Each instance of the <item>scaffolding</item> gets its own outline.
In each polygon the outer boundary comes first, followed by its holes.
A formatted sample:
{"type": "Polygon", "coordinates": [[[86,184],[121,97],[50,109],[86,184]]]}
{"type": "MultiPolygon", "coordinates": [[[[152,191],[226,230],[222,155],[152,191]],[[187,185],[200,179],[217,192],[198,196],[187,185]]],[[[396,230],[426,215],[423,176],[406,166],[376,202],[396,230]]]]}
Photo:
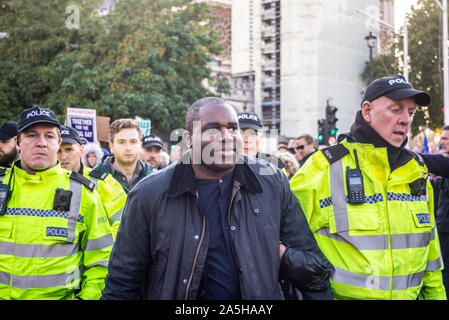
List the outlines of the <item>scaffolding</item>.
{"type": "Polygon", "coordinates": [[[262,24],[262,46],[261,50],[262,56],[262,120],[264,125],[272,129],[280,129],[280,49],[281,45],[280,32],[281,21],[280,10],[280,0],[262,0],[262,10],[261,14],[262,24]]]}

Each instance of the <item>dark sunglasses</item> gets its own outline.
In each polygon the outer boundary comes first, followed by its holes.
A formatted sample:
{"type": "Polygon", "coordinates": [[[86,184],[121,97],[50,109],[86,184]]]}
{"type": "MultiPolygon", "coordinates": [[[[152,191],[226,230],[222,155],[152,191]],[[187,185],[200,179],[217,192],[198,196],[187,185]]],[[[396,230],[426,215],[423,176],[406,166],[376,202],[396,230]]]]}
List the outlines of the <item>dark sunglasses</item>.
{"type": "Polygon", "coordinates": [[[303,150],[305,147],[305,145],[301,145],[299,146],[298,146],[294,149],[299,150],[303,150]]]}

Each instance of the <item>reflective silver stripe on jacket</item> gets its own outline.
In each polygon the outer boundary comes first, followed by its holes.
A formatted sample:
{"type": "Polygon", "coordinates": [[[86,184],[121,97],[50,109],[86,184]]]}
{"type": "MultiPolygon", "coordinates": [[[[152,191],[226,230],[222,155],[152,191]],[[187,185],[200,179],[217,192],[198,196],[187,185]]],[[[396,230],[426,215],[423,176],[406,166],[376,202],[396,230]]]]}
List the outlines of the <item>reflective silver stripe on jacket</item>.
{"type": "Polygon", "coordinates": [[[46,245],[42,244],[22,244],[10,242],[0,242],[0,254],[5,255],[13,255],[18,257],[35,258],[45,258],[66,257],[74,255],[79,252],[79,243],[53,244],[46,245]]]}
{"type": "Polygon", "coordinates": [[[80,268],[76,268],[73,272],[61,274],[51,275],[30,275],[24,276],[12,275],[6,272],[0,271],[0,284],[9,286],[11,283],[13,288],[28,289],[41,289],[46,288],[68,286],[72,286],[74,282],[80,281],[82,272],[81,272],[80,268]]]}
{"type": "Polygon", "coordinates": [[[28,275],[24,276],[12,275],[11,278],[12,287],[17,288],[23,289],[42,288],[48,288],[65,286],[69,286],[81,278],[81,272],[79,268],[76,268],[73,272],[69,273],[49,275],[28,275]]]}
{"type": "Polygon", "coordinates": [[[347,207],[345,194],[344,183],[342,160],[340,160],[330,165],[330,176],[331,194],[335,219],[336,232],[343,232],[349,230],[349,225],[347,207]]]}
{"type": "MultiPolygon", "coordinates": [[[[343,283],[353,286],[363,288],[380,290],[385,291],[389,291],[390,285],[390,276],[380,276],[372,274],[368,275],[356,273],[351,272],[334,266],[335,270],[331,280],[343,283]]],[[[406,290],[411,287],[415,287],[420,286],[423,278],[424,272],[419,272],[414,274],[404,275],[394,275],[392,278],[392,290],[406,290]]]]}
{"type": "MultiPolygon", "coordinates": [[[[346,243],[351,245],[358,250],[386,250],[389,248],[388,239],[388,235],[364,235],[350,236],[348,231],[338,233],[330,233],[329,228],[323,228],[316,231],[317,233],[332,239],[346,243]]],[[[431,232],[421,233],[399,234],[394,234],[390,235],[391,245],[391,249],[401,249],[427,247],[428,243],[435,238],[435,228],[432,228],[431,232]]]]}
{"type": "Polygon", "coordinates": [[[110,217],[109,218],[110,224],[112,225],[113,223],[117,221],[121,221],[122,216],[123,214],[124,208],[122,208],[120,209],[110,217]]]}
{"type": "Polygon", "coordinates": [[[89,251],[100,250],[108,247],[113,245],[114,242],[113,237],[111,233],[108,234],[96,239],[89,239],[86,243],[85,248],[84,246],[84,251],[89,251]]]}
{"type": "Polygon", "coordinates": [[[73,242],[76,236],[76,226],[79,215],[80,205],[81,205],[82,191],[82,184],[74,181],[70,179],[70,190],[72,191],[72,195],[68,217],[68,229],[67,242],[73,242]]]}

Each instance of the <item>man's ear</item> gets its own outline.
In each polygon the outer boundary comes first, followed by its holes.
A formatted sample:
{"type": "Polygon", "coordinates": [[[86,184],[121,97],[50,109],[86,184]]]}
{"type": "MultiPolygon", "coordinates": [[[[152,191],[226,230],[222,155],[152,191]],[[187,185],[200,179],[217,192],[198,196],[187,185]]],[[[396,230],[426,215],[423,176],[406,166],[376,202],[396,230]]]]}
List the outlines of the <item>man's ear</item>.
{"type": "Polygon", "coordinates": [[[183,132],[183,140],[188,147],[191,148],[192,148],[192,136],[190,132],[186,130],[186,131],[183,132]]]}
{"type": "Polygon", "coordinates": [[[372,116],[373,106],[372,102],[366,101],[364,101],[362,107],[362,116],[367,123],[371,123],[372,121],[372,116]]]}

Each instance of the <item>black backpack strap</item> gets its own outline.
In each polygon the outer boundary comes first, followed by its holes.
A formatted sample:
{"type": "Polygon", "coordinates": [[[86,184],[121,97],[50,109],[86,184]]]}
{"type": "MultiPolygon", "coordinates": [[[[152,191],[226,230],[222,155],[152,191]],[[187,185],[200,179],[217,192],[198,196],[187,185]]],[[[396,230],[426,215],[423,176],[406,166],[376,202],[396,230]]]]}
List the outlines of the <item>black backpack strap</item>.
{"type": "Polygon", "coordinates": [[[89,179],[85,177],[81,174],[77,172],[73,171],[72,172],[69,178],[75,181],[80,183],[89,189],[91,192],[94,191],[96,186],[94,182],[90,181],[89,179]]]}
{"type": "Polygon", "coordinates": [[[97,169],[92,169],[94,170],[90,171],[89,176],[94,178],[96,179],[103,180],[107,177],[109,173],[105,172],[102,171],[97,169]]]}
{"type": "Polygon", "coordinates": [[[320,150],[331,165],[341,159],[348,154],[349,154],[349,150],[342,144],[335,144],[337,145],[330,146],[323,149],[320,150]]]}

